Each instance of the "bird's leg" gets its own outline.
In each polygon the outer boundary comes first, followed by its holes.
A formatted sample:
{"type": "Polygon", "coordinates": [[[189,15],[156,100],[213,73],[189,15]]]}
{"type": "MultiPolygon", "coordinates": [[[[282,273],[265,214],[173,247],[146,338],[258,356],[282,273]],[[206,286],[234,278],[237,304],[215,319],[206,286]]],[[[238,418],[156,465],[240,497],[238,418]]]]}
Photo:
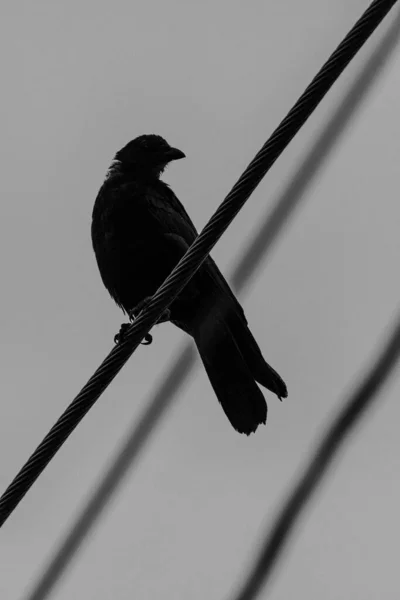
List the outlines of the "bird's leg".
{"type": "Polygon", "coordinates": [[[118,344],[122,343],[125,339],[126,333],[130,326],[130,323],[122,323],[119,331],[114,337],[114,344],[118,344]]]}
{"type": "MultiPolygon", "coordinates": [[[[130,316],[131,323],[125,323],[121,324],[119,332],[114,336],[114,340],[115,344],[119,344],[126,340],[125,339],[127,331],[133,322],[134,318],[133,320],[130,316]]],[[[150,333],[147,333],[141,343],[143,345],[148,345],[152,343],[152,337],[150,333]]]]}
{"type": "MultiPolygon", "coordinates": [[[[148,302],[149,298],[146,298],[128,312],[130,323],[124,323],[121,325],[119,333],[114,336],[114,342],[117,344],[121,343],[124,341],[126,333],[130,326],[135,320],[147,302],[148,302]]],[[[143,345],[150,345],[153,339],[150,333],[147,333],[141,343],[143,345]]]]}
{"type": "MultiPolygon", "coordinates": [[[[141,311],[145,306],[149,299],[150,298],[145,298],[145,299],[141,301],[141,302],[128,312],[129,320],[130,318],[130,320],[132,324],[141,311]]],[[[151,334],[147,333],[141,343],[143,345],[150,345],[152,342],[153,338],[151,334]]]]}
{"type": "MultiPolygon", "coordinates": [[[[129,318],[131,323],[133,323],[143,309],[144,309],[151,299],[151,296],[145,298],[140,302],[132,309],[128,313],[129,318]]],[[[115,335],[114,340],[116,344],[123,342],[127,331],[130,326],[130,323],[123,323],[120,328],[119,333],[115,335]]],[[[158,324],[169,321],[171,314],[169,309],[166,309],[161,315],[156,323],[158,324]]],[[[147,333],[142,342],[143,345],[147,345],[151,344],[153,339],[151,334],[147,333]]]]}

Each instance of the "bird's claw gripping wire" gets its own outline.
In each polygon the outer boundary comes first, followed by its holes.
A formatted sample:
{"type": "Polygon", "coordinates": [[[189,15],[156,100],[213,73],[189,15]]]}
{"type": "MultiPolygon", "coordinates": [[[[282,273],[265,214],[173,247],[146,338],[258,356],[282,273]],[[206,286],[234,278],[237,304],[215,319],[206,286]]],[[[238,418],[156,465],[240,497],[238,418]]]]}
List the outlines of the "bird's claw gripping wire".
{"type": "MultiPolygon", "coordinates": [[[[117,344],[123,343],[125,340],[127,331],[133,322],[131,320],[131,323],[123,323],[121,324],[119,332],[114,336],[114,343],[117,344]]],[[[143,345],[148,345],[152,343],[152,335],[148,332],[141,343],[143,345]]]]}
{"type": "MultiPolygon", "coordinates": [[[[133,323],[140,313],[146,306],[150,302],[151,297],[147,297],[139,303],[132,309],[130,310],[128,315],[130,320],[130,323],[123,323],[120,328],[120,331],[114,337],[114,342],[117,344],[121,343],[124,341],[126,333],[130,326],[130,324],[133,323]]],[[[169,309],[167,308],[160,316],[156,324],[158,324],[169,321],[171,314],[169,309]]],[[[149,345],[152,343],[153,339],[152,335],[148,332],[141,343],[143,345],[149,345]]]]}

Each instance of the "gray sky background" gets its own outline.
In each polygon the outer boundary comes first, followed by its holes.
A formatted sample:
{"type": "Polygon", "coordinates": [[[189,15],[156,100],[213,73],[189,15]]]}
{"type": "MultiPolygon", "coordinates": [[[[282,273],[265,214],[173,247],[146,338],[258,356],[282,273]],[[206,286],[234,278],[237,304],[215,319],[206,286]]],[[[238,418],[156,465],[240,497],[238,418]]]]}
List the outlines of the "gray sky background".
{"type": "MultiPolygon", "coordinates": [[[[2,491],[109,350],[123,317],[102,286],[89,239],[92,204],[115,151],[138,134],[156,132],[186,153],[187,159],[170,167],[165,176],[199,227],[205,224],[238,176],[368,4],[367,0],[193,1],[86,1],[3,2],[1,10],[2,108],[0,146],[2,167],[1,276],[0,486],[2,491]]],[[[290,396],[283,405],[268,395],[269,421],[249,439],[234,432],[218,404],[203,370],[198,367],[145,451],[141,461],[53,595],[59,600],[85,599],[225,598],[240,582],[264,532],[323,429],[365,371],[396,318],[399,305],[398,257],[400,252],[398,186],[400,143],[400,56],[398,51],[374,87],[271,254],[242,298],[250,324],[265,355],[287,381],[290,396]]],[[[393,377],[375,408],[348,444],[324,488],[312,504],[265,597],[281,600],[296,596],[318,599],[393,597],[398,585],[398,507],[400,503],[398,423],[400,380],[393,377]]],[[[168,324],[155,328],[153,345],[139,350],[53,460],[0,533],[0,597],[18,600],[30,588],[139,414],[155,384],[161,381],[181,346],[184,335],[168,324]]],[[[229,274],[285,184],[397,13],[395,8],[268,175],[212,253],[225,274],[229,274]]]]}

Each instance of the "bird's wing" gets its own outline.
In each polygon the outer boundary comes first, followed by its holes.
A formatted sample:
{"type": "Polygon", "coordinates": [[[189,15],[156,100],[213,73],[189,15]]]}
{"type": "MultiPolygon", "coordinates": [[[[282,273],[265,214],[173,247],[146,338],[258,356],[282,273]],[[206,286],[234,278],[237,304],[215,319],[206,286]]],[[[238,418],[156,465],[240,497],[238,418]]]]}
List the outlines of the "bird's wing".
{"type": "MultiPolygon", "coordinates": [[[[165,235],[165,239],[171,244],[177,248],[179,247],[182,256],[197,237],[198,233],[190,217],[182,204],[171,189],[163,182],[159,182],[160,184],[157,188],[145,193],[138,194],[135,188],[136,201],[144,201],[147,209],[155,220],[165,235]]],[[[244,311],[232,291],[228,283],[211,257],[207,257],[202,270],[206,271],[209,279],[217,289],[229,296],[236,311],[241,318],[245,319],[244,311]]],[[[126,188],[125,192],[128,196],[130,191],[126,188]]]]}
{"type": "MultiPolygon", "coordinates": [[[[222,291],[226,293],[232,300],[238,313],[246,320],[243,309],[239,303],[226,280],[211,256],[209,256],[205,261],[204,265],[208,272],[208,276],[212,279],[214,284],[222,291]]],[[[170,204],[175,212],[179,214],[180,218],[195,232],[196,236],[198,235],[194,225],[182,204],[169,187],[168,189],[170,196],[170,204]]]]}
{"type": "Polygon", "coordinates": [[[189,247],[196,238],[198,233],[192,221],[181,203],[169,187],[161,181],[159,187],[146,196],[149,209],[158,222],[166,233],[171,233],[176,234],[182,238],[189,247]]]}
{"type": "MultiPolygon", "coordinates": [[[[182,250],[182,254],[184,254],[197,236],[197,231],[192,221],[181,203],[169,187],[168,189],[168,203],[153,199],[153,203],[161,204],[158,209],[167,233],[172,235],[170,239],[174,238],[174,243],[180,244],[182,250]]],[[[227,282],[213,259],[209,256],[204,263],[203,270],[207,272],[207,275],[215,287],[229,296],[238,314],[246,321],[244,312],[227,282]]]]}

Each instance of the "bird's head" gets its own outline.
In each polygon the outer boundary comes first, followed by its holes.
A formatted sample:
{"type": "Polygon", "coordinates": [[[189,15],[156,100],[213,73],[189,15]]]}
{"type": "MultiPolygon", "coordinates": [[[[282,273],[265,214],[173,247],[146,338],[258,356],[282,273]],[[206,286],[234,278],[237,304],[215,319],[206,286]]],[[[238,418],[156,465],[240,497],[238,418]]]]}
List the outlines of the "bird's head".
{"type": "Polygon", "coordinates": [[[161,136],[152,134],[148,135],[141,135],[130,142],[115,154],[115,160],[119,162],[122,169],[126,171],[133,171],[158,177],[169,162],[186,157],[183,152],[170,146],[161,136]]]}

